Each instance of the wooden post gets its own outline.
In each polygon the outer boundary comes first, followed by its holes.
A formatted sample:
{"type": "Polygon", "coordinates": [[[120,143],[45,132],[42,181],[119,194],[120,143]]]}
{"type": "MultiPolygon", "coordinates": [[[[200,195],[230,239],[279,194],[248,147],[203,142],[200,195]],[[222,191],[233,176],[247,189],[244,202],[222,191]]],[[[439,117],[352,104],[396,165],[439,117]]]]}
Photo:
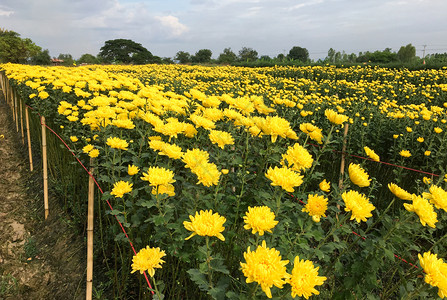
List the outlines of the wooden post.
{"type": "Polygon", "coordinates": [[[45,215],[45,219],[47,219],[49,214],[48,201],[48,179],[47,158],[47,153],[46,136],[45,117],[41,116],[42,132],[42,145],[43,165],[43,171],[44,191],[44,203],[45,215]]]}
{"type": "Polygon", "coordinates": [[[23,146],[25,142],[24,139],[24,132],[23,115],[23,107],[21,99],[19,97],[20,111],[20,122],[21,132],[22,142],[23,146]]]}
{"type": "Polygon", "coordinates": [[[342,189],[344,173],[345,165],[345,158],[346,156],[345,151],[346,153],[347,136],[349,124],[347,123],[346,122],[345,126],[343,143],[342,152],[342,156],[340,170],[339,186],[340,190],[342,189]]]}
{"type": "MultiPolygon", "coordinates": [[[[86,300],[92,300],[92,292],[93,270],[93,242],[94,234],[93,236],[94,216],[94,181],[91,175],[89,178],[88,193],[88,202],[87,235],[87,270],[86,293],[86,300]]],[[[90,157],[90,172],[93,176],[94,169],[93,164],[94,159],[90,157]]]]}
{"type": "Polygon", "coordinates": [[[29,156],[30,170],[32,173],[33,169],[32,150],[31,145],[30,131],[29,122],[29,118],[28,107],[25,108],[25,113],[27,132],[28,152],[29,156]]]}

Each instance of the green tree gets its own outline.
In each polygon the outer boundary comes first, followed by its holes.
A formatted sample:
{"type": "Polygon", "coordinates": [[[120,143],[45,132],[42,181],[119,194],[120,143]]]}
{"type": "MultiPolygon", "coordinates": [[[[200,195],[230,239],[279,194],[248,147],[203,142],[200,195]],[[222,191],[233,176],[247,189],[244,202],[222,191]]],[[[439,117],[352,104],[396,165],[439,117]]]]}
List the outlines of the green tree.
{"type": "Polygon", "coordinates": [[[218,60],[219,63],[232,63],[236,61],[237,59],[237,55],[230,49],[232,48],[225,48],[221,54],[219,55],[218,60]]]}
{"type": "Polygon", "coordinates": [[[276,59],[282,62],[283,61],[287,58],[286,57],[283,53],[281,53],[277,55],[276,59]]]}
{"type": "Polygon", "coordinates": [[[191,62],[191,55],[187,52],[183,51],[179,51],[176,53],[176,57],[175,55],[174,60],[176,60],[180,63],[183,64],[191,62]]]}
{"type": "Polygon", "coordinates": [[[58,59],[63,60],[62,65],[67,66],[72,66],[75,61],[74,60],[71,54],[59,54],[58,59]]]}
{"type": "Polygon", "coordinates": [[[411,43],[405,46],[401,46],[397,54],[398,59],[403,62],[409,62],[414,59],[415,59],[416,55],[416,50],[414,46],[411,43]]]}
{"type": "Polygon", "coordinates": [[[205,63],[211,61],[212,51],[208,49],[202,49],[198,51],[197,51],[195,55],[192,57],[192,61],[198,63],[205,63]]]}
{"type": "Polygon", "coordinates": [[[0,29],[0,62],[7,63],[5,62],[18,63],[26,63],[30,58],[39,54],[42,49],[38,46],[33,43],[31,39],[27,38],[24,39],[20,38],[20,34],[13,31],[4,30],[0,29]]]}
{"type": "Polygon", "coordinates": [[[139,64],[143,64],[150,63],[154,61],[154,57],[151,52],[144,47],[140,44],[128,39],[116,39],[106,41],[104,45],[100,50],[99,56],[104,62],[111,63],[139,64]]]}
{"type": "Polygon", "coordinates": [[[328,51],[327,60],[331,63],[335,63],[335,57],[336,51],[332,48],[331,47],[328,51]]]}
{"type": "Polygon", "coordinates": [[[78,63],[81,64],[98,64],[99,62],[98,58],[91,54],[85,53],[87,54],[83,54],[78,60],[78,63]]]}
{"type": "Polygon", "coordinates": [[[51,63],[51,57],[48,49],[44,49],[46,50],[41,51],[36,55],[32,57],[31,58],[31,63],[35,65],[50,65],[51,63]]]}
{"type": "Polygon", "coordinates": [[[244,47],[239,51],[239,55],[238,56],[241,61],[248,61],[246,62],[252,61],[256,61],[258,58],[258,52],[252,48],[244,47]]]}
{"type": "Polygon", "coordinates": [[[294,60],[298,60],[302,62],[306,62],[309,58],[309,54],[308,49],[297,46],[295,46],[291,49],[290,50],[288,56],[289,59],[294,60]]]}

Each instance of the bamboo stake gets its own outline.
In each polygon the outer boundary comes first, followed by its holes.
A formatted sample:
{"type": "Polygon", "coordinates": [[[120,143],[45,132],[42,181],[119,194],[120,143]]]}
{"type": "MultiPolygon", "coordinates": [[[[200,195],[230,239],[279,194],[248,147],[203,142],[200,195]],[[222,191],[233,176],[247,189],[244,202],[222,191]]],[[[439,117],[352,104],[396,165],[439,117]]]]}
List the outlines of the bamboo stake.
{"type": "Polygon", "coordinates": [[[47,158],[47,153],[46,136],[45,117],[41,116],[42,132],[42,145],[43,165],[43,171],[44,191],[44,201],[45,215],[45,219],[47,219],[49,214],[48,201],[48,179],[47,158]]]}
{"type": "Polygon", "coordinates": [[[18,104],[17,95],[15,91],[13,89],[13,98],[15,109],[15,119],[16,127],[16,131],[19,132],[18,117],[18,104]]]}
{"type": "Polygon", "coordinates": [[[9,104],[12,111],[13,119],[14,122],[15,120],[15,113],[14,108],[15,110],[14,104],[12,92],[12,90],[9,84],[8,83],[9,99],[9,104]]]}
{"type": "MultiPolygon", "coordinates": [[[[93,236],[94,218],[94,184],[93,177],[91,176],[89,177],[88,194],[88,202],[87,235],[87,270],[86,293],[86,300],[92,300],[92,292],[93,270],[93,242],[94,234],[93,236]]],[[[90,158],[90,173],[93,175],[94,170],[93,165],[93,158],[90,158]]]]}
{"type": "Polygon", "coordinates": [[[24,133],[23,116],[23,107],[21,99],[19,97],[20,111],[20,122],[21,132],[22,142],[23,146],[25,144],[24,133]]]}
{"type": "Polygon", "coordinates": [[[340,170],[339,187],[341,191],[343,185],[343,181],[345,165],[345,158],[346,156],[345,151],[346,153],[347,135],[349,126],[348,122],[347,124],[345,124],[344,136],[343,140],[342,155],[340,170]]]}
{"type": "Polygon", "coordinates": [[[32,153],[31,142],[30,133],[29,118],[28,107],[26,107],[25,109],[25,113],[27,132],[28,152],[29,156],[30,170],[32,173],[33,169],[32,153]]]}

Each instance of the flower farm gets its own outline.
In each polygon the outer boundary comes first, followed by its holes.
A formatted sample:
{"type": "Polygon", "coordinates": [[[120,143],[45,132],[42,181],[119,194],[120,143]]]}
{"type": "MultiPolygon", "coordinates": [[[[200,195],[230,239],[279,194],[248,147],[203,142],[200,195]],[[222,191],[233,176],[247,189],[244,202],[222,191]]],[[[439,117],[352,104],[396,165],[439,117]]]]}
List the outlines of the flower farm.
{"type": "Polygon", "coordinates": [[[30,112],[29,127],[35,165],[42,161],[42,128],[48,128],[48,173],[50,193],[55,193],[82,233],[86,218],[89,174],[85,170],[92,170],[97,186],[94,195],[94,291],[102,289],[113,299],[290,299],[298,297],[321,299],[422,299],[447,297],[447,69],[411,71],[364,66],[345,68],[328,66],[248,68],[167,65],[121,66],[44,67],[5,64],[0,66],[3,73],[2,88],[12,87],[8,97],[19,129],[26,127],[20,116],[30,112]]]}

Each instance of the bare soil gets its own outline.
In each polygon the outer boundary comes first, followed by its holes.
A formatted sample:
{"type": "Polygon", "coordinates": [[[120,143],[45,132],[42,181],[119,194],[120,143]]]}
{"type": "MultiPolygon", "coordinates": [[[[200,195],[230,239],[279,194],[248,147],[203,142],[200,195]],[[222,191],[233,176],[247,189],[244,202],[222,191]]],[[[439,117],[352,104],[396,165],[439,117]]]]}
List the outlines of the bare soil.
{"type": "Polygon", "coordinates": [[[85,245],[83,241],[83,237],[75,234],[76,230],[70,226],[69,217],[65,215],[58,206],[57,200],[50,196],[51,209],[49,218],[44,221],[43,200],[41,189],[41,168],[35,165],[35,171],[29,172],[29,164],[22,141],[11,116],[11,112],[4,100],[0,89],[0,300],[19,299],[85,299],[85,245]]]}

